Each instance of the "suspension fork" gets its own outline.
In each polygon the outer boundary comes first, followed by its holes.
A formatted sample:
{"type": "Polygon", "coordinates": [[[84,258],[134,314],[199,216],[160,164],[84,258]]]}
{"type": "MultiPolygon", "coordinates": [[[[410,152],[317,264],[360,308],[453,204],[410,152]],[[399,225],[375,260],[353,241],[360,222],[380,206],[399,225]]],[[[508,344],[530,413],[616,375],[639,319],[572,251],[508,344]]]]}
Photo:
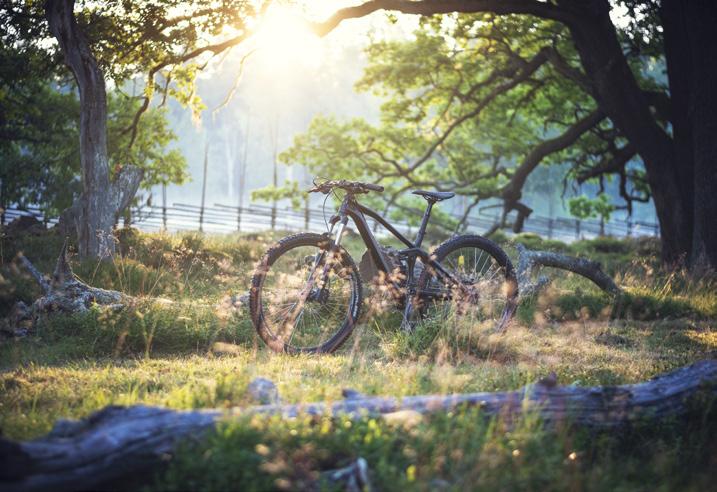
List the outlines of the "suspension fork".
{"type": "Polygon", "coordinates": [[[415,308],[417,292],[416,283],[414,276],[415,263],[417,258],[414,254],[406,258],[407,273],[406,277],[406,290],[404,304],[404,310],[400,330],[411,332],[415,325],[415,308]]]}

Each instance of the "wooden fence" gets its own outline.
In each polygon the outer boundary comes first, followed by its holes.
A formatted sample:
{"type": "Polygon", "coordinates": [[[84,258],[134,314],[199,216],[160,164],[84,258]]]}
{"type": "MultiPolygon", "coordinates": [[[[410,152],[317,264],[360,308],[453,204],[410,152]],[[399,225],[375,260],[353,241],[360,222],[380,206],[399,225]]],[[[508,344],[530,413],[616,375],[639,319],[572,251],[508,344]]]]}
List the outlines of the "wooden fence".
{"type": "MultiPolygon", "coordinates": [[[[287,207],[254,204],[244,207],[240,207],[217,203],[212,206],[204,206],[175,202],[172,206],[145,206],[133,208],[131,215],[131,224],[143,230],[198,231],[227,233],[235,231],[250,232],[271,229],[294,231],[316,231],[325,230],[327,221],[334,212],[329,206],[324,209],[307,207],[298,210],[287,207]]],[[[612,219],[608,221],[586,220],[564,217],[551,218],[533,214],[525,221],[524,232],[536,233],[545,238],[557,239],[568,242],[579,239],[607,235],[619,237],[642,236],[659,236],[659,226],[653,223],[629,220],[612,219]]],[[[57,218],[44,219],[42,211],[36,208],[9,208],[1,212],[0,221],[3,225],[22,215],[32,215],[49,225],[56,224],[57,218]]],[[[491,215],[486,211],[480,211],[466,220],[467,232],[482,234],[496,222],[496,215],[491,215]]],[[[393,226],[409,236],[416,231],[416,226],[405,221],[395,221],[393,226]]],[[[417,220],[422,212],[417,210],[417,220]]]]}

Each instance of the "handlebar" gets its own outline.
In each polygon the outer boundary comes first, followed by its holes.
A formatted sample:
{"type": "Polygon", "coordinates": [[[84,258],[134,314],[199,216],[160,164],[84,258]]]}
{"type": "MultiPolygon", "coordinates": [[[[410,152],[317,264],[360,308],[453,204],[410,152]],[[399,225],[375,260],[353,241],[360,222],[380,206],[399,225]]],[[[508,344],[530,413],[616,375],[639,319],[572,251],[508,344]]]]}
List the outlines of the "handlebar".
{"type": "Polygon", "coordinates": [[[369,191],[382,192],[384,191],[384,187],[379,185],[374,184],[343,180],[330,180],[320,183],[314,182],[314,187],[307,191],[310,193],[317,192],[326,194],[330,193],[335,188],[339,188],[353,194],[359,194],[368,193],[369,191]]]}

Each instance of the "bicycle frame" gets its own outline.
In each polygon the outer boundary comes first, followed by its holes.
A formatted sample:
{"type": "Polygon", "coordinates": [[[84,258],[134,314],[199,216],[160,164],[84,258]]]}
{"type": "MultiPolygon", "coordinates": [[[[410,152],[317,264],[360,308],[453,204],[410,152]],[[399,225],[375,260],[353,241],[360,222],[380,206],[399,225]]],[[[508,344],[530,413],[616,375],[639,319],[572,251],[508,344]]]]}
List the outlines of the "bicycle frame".
{"type": "Polygon", "coordinates": [[[431,268],[441,276],[450,280],[461,289],[465,289],[461,281],[454,276],[451,272],[447,270],[426,251],[420,247],[423,240],[430,215],[434,202],[429,201],[416,236],[413,242],[408,239],[376,212],[358,203],[353,194],[347,192],[337,214],[330,219],[331,227],[327,235],[331,238],[335,225],[340,224],[336,232],[332,247],[338,249],[341,239],[349,218],[354,222],[363,241],[367,247],[378,270],[383,272],[390,278],[392,267],[386,260],[381,252],[379,244],[367,223],[366,216],[370,217],[380,224],[407,247],[397,253],[406,257],[408,262],[408,279],[409,288],[412,288],[413,270],[416,258],[420,258],[423,264],[431,268]]]}

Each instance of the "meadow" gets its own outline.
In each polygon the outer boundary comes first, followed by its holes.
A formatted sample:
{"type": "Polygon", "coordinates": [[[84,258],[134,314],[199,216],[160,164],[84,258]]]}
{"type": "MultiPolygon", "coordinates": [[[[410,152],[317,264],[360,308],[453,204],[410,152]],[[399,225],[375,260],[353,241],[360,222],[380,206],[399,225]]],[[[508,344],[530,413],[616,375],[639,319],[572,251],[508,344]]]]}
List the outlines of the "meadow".
{"type": "MultiPolygon", "coordinates": [[[[545,270],[553,281],[540,295],[522,302],[513,324],[504,335],[457,318],[422,326],[410,335],[399,331],[400,315],[390,310],[369,313],[339,353],[321,356],[293,356],[271,353],[256,336],[242,299],[260,254],[282,233],[221,235],[142,233],[129,229],[119,233],[119,255],[111,261],[72,261],[76,275],[90,285],[117,290],[135,297],[134,303],[117,312],[94,308],[83,314],[49,316],[39,320],[26,337],[0,337],[0,428],[4,438],[31,439],[47,433],[58,418],[82,418],[107,405],[159,405],[179,409],[236,407],[252,404],[245,391],[251,379],[260,376],[274,380],[285,403],[340,399],[344,387],[370,395],[404,396],[418,394],[513,390],[554,372],[560,385],[611,385],[638,382],[689,363],[717,355],[717,284],[712,277],[695,278],[680,270],[667,271],[659,267],[657,243],[651,238],[625,239],[601,238],[566,244],[529,235],[496,238],[514,257],[516,241],[537,249],[549,249],[598,260],[627,292],[618,303],[578,276],[545,270]]],[[[126,483],[152,490],[213,490],[322,489],[321,471],[341,467],[360,456],[367,460],[376,490],[703,490],[713,487],[717,466],[717,407],[705,399],[685,419],[647,423],[607,434],[564,426],[548,428],[530,412],[516,421],[483,418],[476,409],[427,418],[392,421],[368,418],[361,421],[255,418],[223,423],[205,439],[187,442],[162,465],[126,483]]],[[[49,234],[1,239],[0,313],[6,334],[13,306],[19,299],[29,304],[41,293],[15,258],[20,251],[42,271],[50,274],[62,243],[60,236],[49,234]]],[[[362,251],[357,238],[349,238],[349,249],[358,259],[362,251]]]]}

